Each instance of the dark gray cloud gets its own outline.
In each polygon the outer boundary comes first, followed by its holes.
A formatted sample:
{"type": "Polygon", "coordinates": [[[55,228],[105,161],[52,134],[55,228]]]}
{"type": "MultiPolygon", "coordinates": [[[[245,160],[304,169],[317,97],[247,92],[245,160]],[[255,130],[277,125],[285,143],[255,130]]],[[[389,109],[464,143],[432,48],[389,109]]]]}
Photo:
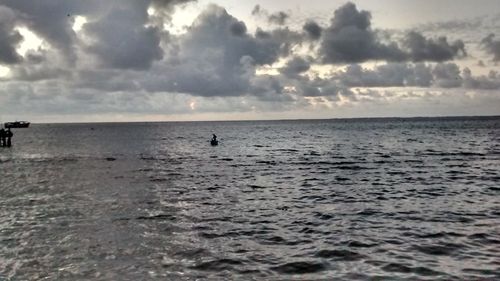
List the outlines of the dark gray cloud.
{"type": "Polygon", "coordinates": [[[312,58],[307,58],[307,60],[301,57],[293,57],[292,59],[287,62],[287,63],[284,67],[280,69],[280,73],[288,77],[296,77],[296,76],[309,70],[311,65],[310,63],[311,59],[312,58]]]}
{"type": "Polygon", "coordinates": [[[460,40],[458,40],[449,45],[446,37],[440,37],[436,40],[426,38],[421,34],[412,30],[406,36],[403,42],[404,46],[409,49],[410,59],[415,62],[424,61],[434,61],[439,62],[451,60],[458,56],[466,56],[465,44],[460,40]]]}
{"type": "Polygon", "coordinates": [[[160,45],[160,31],[157,27],[145,26],[148,20],[147,9],[148,5],[138,1],[130,4],[111,7],[108,12],[101,17],[84,25],[84,30],[89,37],[93,39],[91,45],[87,47],[89,51],[97,56],[99,63],[106,67],[124,69],[134,69],[141,70],[150,68],[154,61],[159,60],[163,57],[163,51],[160,45]]]}
{"type": "Polygon", "coordinates": [[[486,51],[487,51],[487,53],[493,56],[493,61],[500,61],[500,40],[494,40],[495,35],[494,34],[490,34],[482,40],[481,43],[486,51]]]}
{"type": "Polygon", "coordinates": [[[396,44],[390,44],[386,45],[379,42],[375,32],[371,28],[371,14],[367,11],[358,11],[356,5],[349,2],[344,5],[335,11],[329,27],[324,30],[323,35],[323,39],[320,49],[320,55],[324,63],[338,63],[361,62],[369,60],[378,60],[383,59],[393,61],[401,61],[405,59],[405,54],[400,50],[396,44]]]}
{"type": "Polygon", "coordinates": [[[320,39],[322,32],[322,27],[314,21],[310,20],[304,24],[303,29],[311,40],[316,40],[320,39]]]}
{"type": "Polygon", "coordinates": [[[464,68],[462,72],[463,80],[463,84],[465,88],[470,89],[496,90],[500,89],[500,75],[495,71],[490,71],[488,75],[484,76],[474,77],[471,72],[469,68],[464,68]]]}
{"type": "Polygon", "coordinates": [[[230,29],[233,35],[238,36],[242,36],[246,34],[247,30],[247,28],[244,22],[240,21],[239,21],[231,24],[230,29]]]}
{"type": "Polygon", "coordinates": [[[334,74],[331,78],[336,80],[341,84],[348,87],[403,87],[408,86],[429,87],[433,80],[430,67],[423,64],[389,63],[384,65],[378,66],[374,69],[365,69],[357,64],[349,65],[345,71],[340,71],[334,74]]]}
{"type": "Polygon", "coordinates": [[[268,20],[271,24],[272,23],[280,25],[284,25],[286,22],[286,21],[290,16],[290,15],[282,11],[274,13],[270,15],[269,14],[268,20]]]}
{"type": "Polygon", "coordinates": [[[5,7],[0,6],[0,63],[9,64],[15,64],[21,62],[22,57],[17,53],[16,48],[23,39],[22,35],[17,31],[14,30],[16,19],[16,17],[13,11],[5,7]]]}
{"type": "Polygon", "coordinates": [[[462,79],[458,65],[451,63],[440,63],[435,66],[432,72],[434,79],[434,85],[441,88],[456,88],[462,85],[462,79]]]}
{"type": "Polygon", "coordinates": [[[440,37],[435,40],[426,38],[420,33],[413,31],[407,33],[401,44],[388,40],[378,32],[371,29],[371,15],[369,11],[358,10],[355,4],[349,2],[335,11],[329,27],[324,30],[323,34],[323,38],[320,49],[320,55],[324,63],[357,63],[372,60],[401,61],[435,61],[439,62],[453,59],[458,56],[466,56],[465,46],[463,42],[458,40],[450,44],[445,37],[440,37]]]}
{"type": "Polygon", "coordinates": [[[288,55],[288,48],[287,44],[291,39],[292,33],[286,29],[281,29],[266,31],[258,29],[255,36],[246,32],[245,24],[227,13],[223,8],[213,5],[203,12],[195,21],[187,33],[177,37],[175,52],[170,52],[165,64],[154,67],[139,83],[148,91],[156,92],[161,91],[187,93],[197,96],[227,96],[258,95],[258,93],[268,93],[261,98],[274,93],[277,97],[282,96],[281,86],[277,86],[279,81],[274,81],[270,78],[262,79],[255,75],[256,67],[263,65],[270,65],[277,61],[280,57],[288,55]]]}
{"type": "Polygon", "coordinates": [[[500,88],[500,77],[497,72],[491,71],[488,76],[473,76],[469,68],[465,68],[461,71],[458,65],[451,63],[439,63],[434,65],[422,63],[389,63],[378,66],[373,69],[367,69],[357,64],[350,65],[344,70],[333,73],[329,79],[334,81],[339,85],[348,88],[360,87],[362,88],[385,87],[411,87],[428,88],[432,87],[439,88],[460,88],[484,90],[494,90],[500,88]]]}
{"type": "Polygon", "coordinates": [[[261,5],[258,5],[254,6],[254,7],[251,13],[251,14],[255,16],[260,15],[260,14],[262,11],[261,7],[259,6],[261,5]]]}
{"type": "Polygon", "coordinates": [[[261,7],[260,5],[255,5],[251,13],[254,16],[262,17],[267,18],[267,21],[272,24],[283,25],[287,22],[286,21],[291,17],[288,13],[281,11],[276,12],[271,14],[266,10],[261,7]]]}

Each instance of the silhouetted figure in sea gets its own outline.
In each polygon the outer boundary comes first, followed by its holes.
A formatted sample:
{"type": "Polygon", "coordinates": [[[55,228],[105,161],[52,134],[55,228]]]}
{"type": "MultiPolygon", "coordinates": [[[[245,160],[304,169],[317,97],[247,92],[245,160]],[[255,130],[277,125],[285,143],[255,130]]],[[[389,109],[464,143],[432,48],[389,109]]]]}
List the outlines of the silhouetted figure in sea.
{"type": "Polygon", "coordinates": [[[0,128],[0,146],[5,147],[6,145],[6,131],[2,128],[0,128]]]}
{"type": "Polygon", "coordinates": [[[217,137],[214,133],[211,141],[211,145],[216,146],[214,145],[218,145],[218,142],[217,137]]]}
{"type": "Polygon", "coordinates": [[[11,145],[11,138],[13,137],[13,133],[11,132],[10,128],[7,128],[7,130],[5,130],[5,135],[7,139],[6,138],[7,143],[6,145],[7,147],[11,147],[12,143],[11,145]]]}

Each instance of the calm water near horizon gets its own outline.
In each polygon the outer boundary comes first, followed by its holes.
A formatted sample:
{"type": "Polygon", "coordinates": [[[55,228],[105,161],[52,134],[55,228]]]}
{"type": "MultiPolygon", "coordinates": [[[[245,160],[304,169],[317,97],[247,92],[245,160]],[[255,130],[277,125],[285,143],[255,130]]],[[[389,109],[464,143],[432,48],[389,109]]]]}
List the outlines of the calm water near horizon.
{"type": "Polygon", "coordinates": [[[500,117],[481,118],[372,119],[217,122],[71,124],[34,124],[29,129],[14,129],[13,148],[0,148],[0,280],[359,280],[500,280],[500,117]],[[209,142],[213,132],[220,138],[220,146],[212,147],[209,142]]]}

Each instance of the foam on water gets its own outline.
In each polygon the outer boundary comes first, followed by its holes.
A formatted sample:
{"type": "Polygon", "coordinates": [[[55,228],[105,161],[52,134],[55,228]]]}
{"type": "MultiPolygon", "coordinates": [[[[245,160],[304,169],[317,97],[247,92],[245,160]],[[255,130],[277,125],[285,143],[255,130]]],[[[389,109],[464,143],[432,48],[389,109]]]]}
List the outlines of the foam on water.
{"type": "Polygon", "coordinates": [[[499,187],[500,171],[500,118],[410,120],[403,119],[252,122],[228,122],[121,124],[35,125],[28,130],[15,130],[14,147],[0,150],[0,279],[27,280],[74,280],[215,279],[260,280],[264,279],[295,280],[333,278],[352,280],[381,279],[413,280],[500,279],[499,187]],[[211,147],[209,141],[213,131],[220,137],[220,146],[211,147]]]}

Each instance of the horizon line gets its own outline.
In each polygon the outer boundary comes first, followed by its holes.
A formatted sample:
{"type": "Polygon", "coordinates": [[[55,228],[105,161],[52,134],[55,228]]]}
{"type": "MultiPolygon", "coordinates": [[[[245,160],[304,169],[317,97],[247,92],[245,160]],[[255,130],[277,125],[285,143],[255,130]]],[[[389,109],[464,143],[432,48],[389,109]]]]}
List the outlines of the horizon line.
{"type": "Polygon", "coordinates": [[[370,119],[374,120],[381,119],[429,119],[440,118],[447,119],[470,118],[482,119],[485,118],[494,118],[492,119],[500,118],[500,115],[437,115],[433,116],[410,116],[406,117],[396,116],[387,116],[377,117],[373,116],[369,117],[344,117],[322,118],[288,118],[266,119],[236,119],[232,120],[228,119],[212,120],[165,120],[143,121],[100,121],[78,122],[33,122],[27,121],[33,124],[38,124],[42,125],[47,124],[104,124],[127,123],[183,123],[206,122],[260,122],[283,121],[298,121],[343,120],[366,120],[370,119]]]}

